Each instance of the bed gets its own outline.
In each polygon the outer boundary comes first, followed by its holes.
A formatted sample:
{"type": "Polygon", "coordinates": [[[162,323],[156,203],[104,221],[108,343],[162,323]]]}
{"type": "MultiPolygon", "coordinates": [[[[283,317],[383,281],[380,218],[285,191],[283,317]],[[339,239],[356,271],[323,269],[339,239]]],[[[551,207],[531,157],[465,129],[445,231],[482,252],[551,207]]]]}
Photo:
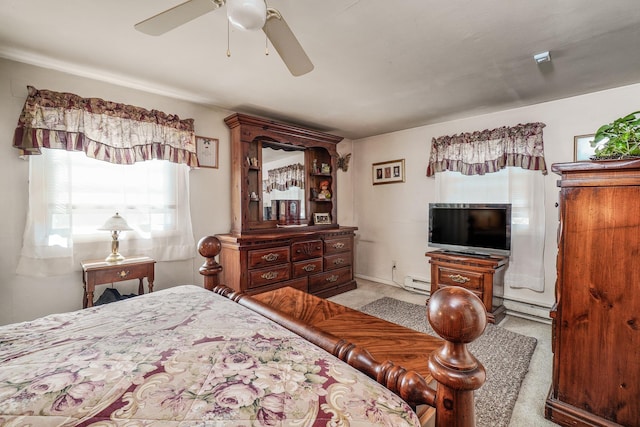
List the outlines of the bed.
{"type": "Polygon", "coordinates": [[[7,426],[294,426],[421,426],[418,408],[425,404],[436,408],[435,424],[439,426],[473,426],[473,390],[481,386],[484,379],[484,369],[466,350],[466,344],[482,332],[487,319],[477,314],[477,303],[466,294],[433,296],[429,308],[455,321],[447,326],[438,322],[445,317],[430,316],[433,325],[448,341],[429,359],[429,369],[439,385],[436,390],[429,387],[422,376],[387,361],[378,362],[365,350],[279,313],[277,309],[218,284],[219,267],[215,261],[219,244],[213,236],[200,241],[199,248],[206,261],[200,271],[205,277],[205,286],[178,286],[114,303],[68,313],[55,314],[31,321],[0,327],[0,425],[7,426]]]}

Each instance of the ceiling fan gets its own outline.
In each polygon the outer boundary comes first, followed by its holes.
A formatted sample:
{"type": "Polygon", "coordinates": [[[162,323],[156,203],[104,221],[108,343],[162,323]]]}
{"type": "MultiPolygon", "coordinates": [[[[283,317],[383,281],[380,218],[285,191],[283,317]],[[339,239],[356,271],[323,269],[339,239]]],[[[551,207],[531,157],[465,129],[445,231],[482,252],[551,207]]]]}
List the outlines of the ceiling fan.
{"type": "Polygon", "coordinates": [[[248,30],[257,30],[261,28],[293,76],[299,76],[310,72],[314,67],[309,58],[282,16],[276,9],[268,8],[264,0],[189,0],[136,24],[135,29],[146,34],[157,36],[165,33],[198,17],[217,9],[226,4],[228,19],[231,24],[238,28],[248,30]]]}

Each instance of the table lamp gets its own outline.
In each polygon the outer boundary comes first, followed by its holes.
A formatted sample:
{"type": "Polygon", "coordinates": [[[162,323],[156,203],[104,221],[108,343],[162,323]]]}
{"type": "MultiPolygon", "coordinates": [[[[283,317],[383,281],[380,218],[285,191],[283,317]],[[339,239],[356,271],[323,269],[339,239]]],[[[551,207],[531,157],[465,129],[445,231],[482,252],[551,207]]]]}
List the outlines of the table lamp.
{"type": "Polygon", "coordinates": [[[116,214],[107,220],[103,226],[98,230],[106,230],[112,232],[112,238],[111,253],[105,260],[106,262],[113,263],[124,260],[124,256],[123,256],[118,252],[119,248],[119,244],[118,237],[120,231],[133,230],[128,225],[124,218],[122,218],[116,211],[116,214]]]}

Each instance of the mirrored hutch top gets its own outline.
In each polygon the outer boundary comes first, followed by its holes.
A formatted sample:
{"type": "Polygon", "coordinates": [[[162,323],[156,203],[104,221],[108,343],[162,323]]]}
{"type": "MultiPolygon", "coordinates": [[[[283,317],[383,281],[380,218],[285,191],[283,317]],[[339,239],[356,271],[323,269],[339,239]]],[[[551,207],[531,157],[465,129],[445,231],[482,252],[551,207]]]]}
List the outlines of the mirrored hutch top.
{"type": "Polygon", "coordinates": [[[337,153],[336,145],[344,138],[294,125],[237,113],[226,118],[225,122],[231,131],[232,187],[232,234],[267,232],[296,229],[337,228],[337,183],[336,179],[337,153]]]}

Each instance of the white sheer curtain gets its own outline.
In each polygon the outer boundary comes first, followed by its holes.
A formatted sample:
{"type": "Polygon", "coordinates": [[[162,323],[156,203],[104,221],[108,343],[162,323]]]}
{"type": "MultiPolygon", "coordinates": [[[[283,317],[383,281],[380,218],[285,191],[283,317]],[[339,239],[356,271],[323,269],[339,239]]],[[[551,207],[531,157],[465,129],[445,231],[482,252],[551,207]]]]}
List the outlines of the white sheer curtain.
{"type": "Polygon", "coordinates": [[[119,212],[134,230],[120,233],[120,251],[124,256],[147,255],[159,261],[187,259],[195,257],[195,242],[193,236],[189,205],[189,169],[188,165],[159,160],[140,162],[130,165],[120,165],[88,158],[83,152],[45,149],[40,156],[30,156],[29,210],[23,240],[23,248],[16,273],[35,276],[66,274],[80,269],[80,261],[87,259],[102,259],[110,253],[110,232],[97,230],[111,216],[119,212]]]}
{"type": "Polygon", "coordinates": [[[544,184],[544,177],[540,172],[522,169],[517,167],[509,167],[493,173],[469,176],[456,172],[440,172],[435,174],[437,193],[437,201],[455,203],[512,203],[511,253],[509,265],[505,277],[505,284],[513,288],[526,288],[540,292],[544,291],[544,237],[545,233],[544,184]]]}

